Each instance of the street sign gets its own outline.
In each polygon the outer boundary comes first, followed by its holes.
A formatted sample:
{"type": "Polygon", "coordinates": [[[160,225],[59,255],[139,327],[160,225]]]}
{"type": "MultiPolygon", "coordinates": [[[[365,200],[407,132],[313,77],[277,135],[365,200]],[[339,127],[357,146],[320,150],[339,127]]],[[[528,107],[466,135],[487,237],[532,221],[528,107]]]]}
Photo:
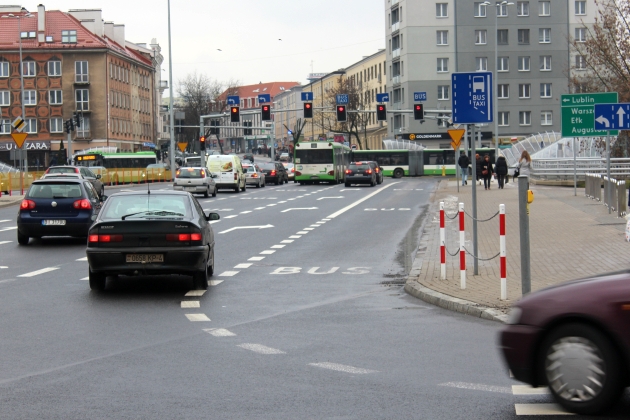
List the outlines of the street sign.
{"type": "Polygon", "coordinates": [[[492,72],[471,72],[467,73],[452,73],[452,117],[454,123],[467,124],[487,123],[492,122],[494,113],[492,72]]]}
{"type": "Polygon", "coordinates": [[[313,101],[313,92],[301,92],[301,100],[305,102],[308,102],[313,101]]]}
{"type": "Polygon", "coordinates": [[[258,98],[259,103],[267,103],[271,102],[270,98],[270,94],[260,94],[259,93],[258,98]]]}
{"type": "Polygon", "coordinates": [[[383,94],[376,94],[376,101],[380,103],[389,102],[389,94],[385,93],[381,93],[383,94]]]}
{"type": "Polygon", "coordinates": [[[278,147],[278,143],[274,143],[274,148],[277,148],[278,147]]]}
{"type": "Polygon", "coordinates": [[[414,101],[426,101],[427,99],[427,97],[426,92],[414,92],[414,101]]]}
{"type": "MultiPolygon", "coordinates": [[[[594,106],[597,104],[612,104],[618,102],[618,94],[614,92],[596,93],[570,94],[561,95],[561,106],[562,126],[561,133],[562,137],[577,137],[606,136],[608,131],[595,131],[595,115],[594,106]]],[[[618,134],[617,130],[612,130],[609,134],[614,135],[618,134]]]]}
{"type": "Polygon", "coordinates": [[[18,148],[22,148],[22,146],[28,134],[26,133],[11,133],[13,140],[17,146],[18,148]]]}
{"type": "Polygon", "coordinates": [[[337,95],[336,96],[336,101],[337,105],[349,104],[349,95],[347,94],[339,94],[337,95]]]}
{"type": "Polygon", "coordinates": [[[187,142],[178,142],[177,145],[181,152],[184,152],[187,146],[187,142]]]}
{"type": "Polygon", "coordinates": [[[453,140],[452,142],[451,140],[451,147],[455,150],[459,148],[461,143],[462,142],[458,141],[457,142],[453,140]]]}
{"type": "Polygon", "coordinates": [[[464,135],[466,131],[465,129],[449,129],[451,130],[447,130],[447,132],[453,141],[459,143],[464,135]]]}
{"type": "Polygon", "coordinates": [[[18,131],[20,132],[24,129],[26,124],[23,118],[21,117],[17,117],[12,123],[13,128],[18,131]]]}
{"type": "Polygon", "coordinates": [[[351,144],[351,146],[350,146],[352,150],[357,150],[358,148],[357,144],[351,144]]]}
{"type": "Polygon", "coordinates": [[[626,130],[630,130],[630,103],[616,103],[614,104],[596,104],[594,107],[595,124],[594,129],[598,131],[626,130]]]}
{"type": "Polygon", "coordinates": [[[227,99],[227,103],[228,105],[232,105],[239,106],[240,104],[240,97],[236,95],[232,96],[228,96],[227,99]]]}

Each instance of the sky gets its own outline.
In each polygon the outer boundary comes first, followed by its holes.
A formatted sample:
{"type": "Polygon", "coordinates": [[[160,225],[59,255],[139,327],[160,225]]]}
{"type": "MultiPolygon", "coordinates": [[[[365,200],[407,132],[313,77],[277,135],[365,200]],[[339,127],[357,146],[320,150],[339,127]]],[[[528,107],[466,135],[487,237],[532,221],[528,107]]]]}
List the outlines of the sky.
{"type": "MultiPolygon", "coordinates": [[[[344,68],[385,47],[385,0],[225,0],[171,0],[171,26],[174,86],[189,73],[197,72],[223,82],[236,79],[242,85],[276,81],[294,81],[304,84],[309,73],[325,73],[344,68]]],[[[103,20],[125,25],[126,39],[131,42],[149,44],[154,37],[162,48],[164,60],[161,80],[168,80],[168,0],[99,0],[58,0],[47,2],[40,0],[21,4],[33,13],[41,2],[47,10],[102,9],[103,20]]]]}

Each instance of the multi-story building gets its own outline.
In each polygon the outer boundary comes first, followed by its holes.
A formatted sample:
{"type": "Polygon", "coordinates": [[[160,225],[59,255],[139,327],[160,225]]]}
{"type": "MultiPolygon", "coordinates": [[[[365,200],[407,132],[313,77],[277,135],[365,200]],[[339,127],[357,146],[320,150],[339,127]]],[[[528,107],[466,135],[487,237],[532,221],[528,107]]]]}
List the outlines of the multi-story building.
{"type": "Polygon", "coordinates": [[[338,87],[346,73],[344,69],[340,69],[326,74],[321,74],[317,77],[312,78],[310,83],[302,86],[302,92],[312,92],[313,104],[315,111],[314,118],[305,125],[303,133],[304,140],[308,141],[320,139],[327,139],[332,137],[332,133],[327,133],[325,129],[324,115],[320,111],[327,106],[327,92],[338,87]]]}
{"type": "Polygon", "coordinates": [[[301,99],[302,86],[296,85],[282,92],[275,96],[274,103],[275,140],[276,138],[279,145],[287,146],[293,142],[298,118],[299,120],[304,121],[303,103],[301,99]]]}
{"type": "MultiPolygon", "coordinates": [[[[426,92],[425,109],[432,111],[428,115],[437,116],[436,110],[451,108],[451,76],[453,72],[495,71],[497,87],[495,105],[498,110],[498,137],[523,136],[544,131],[561,131],[560,95],[569,92],[569,77],[575,68],[584,64],[582,57],[575,58],[570,43],[571,38],[585,35],[584,28],[593,23],[596,15],[595,0],[538,0],[509,2],[461,0],[385,0],[388,83],[393,109],[412,110],[414,92],[426,92]],[[495,47],[498,57],[495,63],[495,47]]],[[[414,138],[431,147],[449,147],[450,139],[446,133],[447,119],[427,120],[422,124],[414,120],[412,114],[402,113],[389,117],[388,137],[414,138]]],[[[494,123],[482,128],[484,135],[483,144],[490,145],[495,131],[494,123]]]]}

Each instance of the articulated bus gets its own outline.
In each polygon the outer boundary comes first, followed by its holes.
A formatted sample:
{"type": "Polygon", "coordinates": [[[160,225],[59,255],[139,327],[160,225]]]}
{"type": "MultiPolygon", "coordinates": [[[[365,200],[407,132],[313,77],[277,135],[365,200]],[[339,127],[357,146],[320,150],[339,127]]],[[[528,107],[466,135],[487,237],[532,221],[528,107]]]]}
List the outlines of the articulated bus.
{"type": "Polygon", "coordinates": [[[137,183],[151,181],[167,181],[171,179],[167,171],[152,168],[147,170],[148,165],[157,163],[155,152],[116,153],[104,153],[98,151],[75,156],[75,164],[78,166],[84,166],[93,168],[97,174],[100,174],[103,183],[107,183],[112,185],[122,183],[137,183]]]}
{"type": "MultiPolygon", "coordinates": [[[[442,167],[444,166],[446,175],[456,175],[456,167],[460,152],[462,149],[456,151],[452,149],[423,149],[423,175],[442,175],[442,167]]],[[[476,153],[482,157],[487,154],[490,156],[490,160],[493,164],[496,162],[495,157],[495,150],[492,148],[481,148],[476,149],[476,153]]],[[[469,148],[468,154],[471,164],[475,164],[475,160],[474,156],[471,156],[471,151],[469,148]]]]}
{"type": "Polygon", "coordinates": [[[316,142],[299,142],[294,149],[295,181],[302,185],[323,182],[328,182],[334,184],[344,182],[345,173],[351,158],[351,150],[349,147],[339,143],[326,141],[318,141],[316,142]]]}

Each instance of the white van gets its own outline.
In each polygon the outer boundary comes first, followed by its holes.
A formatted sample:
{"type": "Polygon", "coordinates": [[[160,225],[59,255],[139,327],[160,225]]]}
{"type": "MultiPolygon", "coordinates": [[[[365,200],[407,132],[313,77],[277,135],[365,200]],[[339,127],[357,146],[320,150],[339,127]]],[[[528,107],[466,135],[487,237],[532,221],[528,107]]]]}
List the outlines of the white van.
{"type": "Polygon", "coordinates": [[[206,166],[212,174],[217,175],[214,179],[218,189],[225,188],[233,189],[235,192],[246,191],[246,177],[243,171],[240,158],[235,155],[212,155],[207,157],[206,166]]]}

